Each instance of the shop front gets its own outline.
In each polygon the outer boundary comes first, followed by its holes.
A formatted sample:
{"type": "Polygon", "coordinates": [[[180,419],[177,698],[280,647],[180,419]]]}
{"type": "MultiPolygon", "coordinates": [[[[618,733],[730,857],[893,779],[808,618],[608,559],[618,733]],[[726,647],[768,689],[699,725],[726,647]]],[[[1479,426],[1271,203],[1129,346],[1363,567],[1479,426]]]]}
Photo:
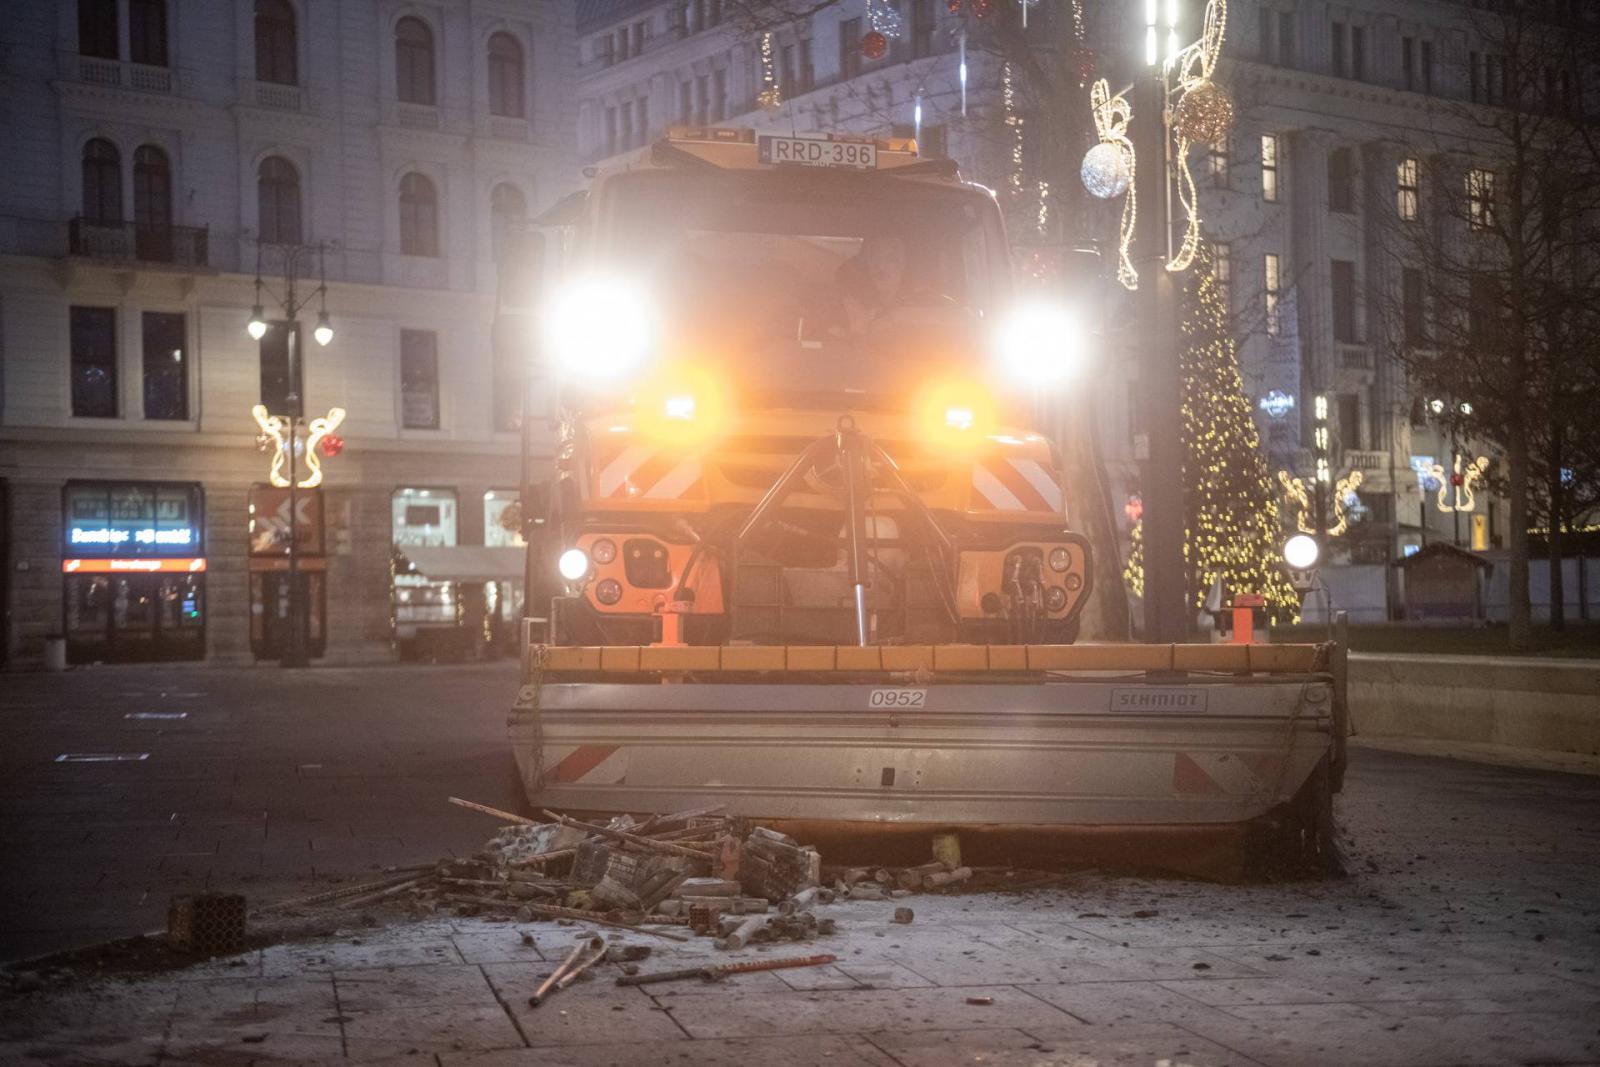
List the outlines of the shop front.
{"type": "Polygon", "coordinates": [[[249,565],[250,638],[252,654],[259,660],[280,659],[289,651],[291,611],[291,579],[299,581],[302,592],[302,623],[306,654],[315,659],[323,656],[326,649],[326,547],[323,500],[320,489],[298,489],[295,494],[295,518],[290,522],[290,498],[288,488],[257,484],[249,492],[249,565]],[[289,544],[292,526],[296,552],[294,575],[290,573],[289,544]]]}
{"type": "Polygon", "coordinates": [[[205,657],[205,599],[204,494],[199,484],[150,482],[72,482],[63,488],[63,543],[64,631],[70,663],[196,660],[205,657]]]}

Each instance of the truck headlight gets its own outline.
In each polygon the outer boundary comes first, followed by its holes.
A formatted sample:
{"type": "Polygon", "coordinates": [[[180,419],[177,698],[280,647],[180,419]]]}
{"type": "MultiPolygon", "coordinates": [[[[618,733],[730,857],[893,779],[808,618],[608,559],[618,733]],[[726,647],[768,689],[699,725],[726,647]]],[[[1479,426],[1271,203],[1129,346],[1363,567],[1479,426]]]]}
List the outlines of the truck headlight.
{"type": "Polygon", "coordinates": [[[1038,301],[1017,306],[1002,317],[994,337],[995,354],[1005,375],[1016,386],[1031,389],[1058,387],[1081,371],[1085,342],[1084,328],[1071,308],[1059,303],[1038,301]]]}
{"type": "Polygon", "coordinates": [[[574,280],[553,294],[544,312],[544,337],[552,369],[560,379],[590,386],[605,386],[626,380],[645,363],[657,340],[656,315],[645,287],[625,278],[595,275],[574,280]]]}
{"type": "Polygon", "coordinates": [[[558,559],[558,570],[562,577],[570,582],[579,582],[588,575],[590,567],[589,556],[580,548],[571,548],[564,551],[558,559]]]}

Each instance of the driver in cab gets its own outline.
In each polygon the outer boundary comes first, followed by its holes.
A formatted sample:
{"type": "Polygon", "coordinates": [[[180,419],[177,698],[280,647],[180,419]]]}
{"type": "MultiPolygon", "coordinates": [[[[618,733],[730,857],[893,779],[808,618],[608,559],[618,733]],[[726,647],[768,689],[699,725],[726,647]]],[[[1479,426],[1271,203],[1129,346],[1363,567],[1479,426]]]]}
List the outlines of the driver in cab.
{"type": "Polygon", "coordinates": [[[834,278],[833,292],[825,296],[820,322],[822,337],[841,340],[863,338],[882,320],[890,316],[894,310],[912,301],[913,291],[909,274],[909,254],[905,240],[897,235],[876,235],[864,238],[855,255],[840,264],[834,278]]]}

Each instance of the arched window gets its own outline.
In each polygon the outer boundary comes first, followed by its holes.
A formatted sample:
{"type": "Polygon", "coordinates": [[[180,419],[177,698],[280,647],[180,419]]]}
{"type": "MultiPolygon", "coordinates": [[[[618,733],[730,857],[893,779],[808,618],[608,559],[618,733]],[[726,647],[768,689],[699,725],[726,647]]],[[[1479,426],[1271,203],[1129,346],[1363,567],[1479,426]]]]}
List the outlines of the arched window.
{"type": "Polygon", "coordinates": [[[264,243],[298,244],[302,239],[300,177],[295,166],[281,157],[273,156],[266,159],[261,163],[258,174],[258,225],[259,240],[264,243]]]}
{"type": "Polygon", "coordinates": [[[422,256],[439,256],[437,193],[433,184],[426,176],[412,171],[405,175],[400,182],[399,198],[401,250],[403,254],[422,256]]]}
{"type": "Polygon", "coordinates": [[[167,17],[165,0],[129,0],[128,15],[129,25],[130,59],[135,63],[164,67],[168,65],[167,28],[167,17]]]}
{"type": "Polygon", "coordinates": [[[491,240],[495,261],[500,261],[510,239],[525,228],[527,216],[526,200],[521,190],[510,183],[499,183],[493,189],[491,195],[491,240]]]}
{"type": "Polygon", "coordinates": [[[82,214],[89,221],[103,223],[120,223],[123,219],[120,154],[115,145],[104,139],[91,139],[84,147],[82,159],[82,214]]]}
{"type": "Polygon", "coordinates": [[[256,80],[287,85],[298,85],[296,19],[294,8],[287,0],[255,0],[255,19],[256,80]]]}
{"type": "Polygon", "coordinates": [[[510,33],[498,32],[490,37],[488,44],[488,80],[489,110],[492,115],[521,118],[525,116],[524,68],[522,47],[510,33]]]}
{"type": "Polygon", "coordinates": [[[435,104],[434,73],[434,49],[432,32],[420,18],[406,16],[397,22],[395,32],[396,81],[398,99],[403,102],[427,105],[435,104]]]}

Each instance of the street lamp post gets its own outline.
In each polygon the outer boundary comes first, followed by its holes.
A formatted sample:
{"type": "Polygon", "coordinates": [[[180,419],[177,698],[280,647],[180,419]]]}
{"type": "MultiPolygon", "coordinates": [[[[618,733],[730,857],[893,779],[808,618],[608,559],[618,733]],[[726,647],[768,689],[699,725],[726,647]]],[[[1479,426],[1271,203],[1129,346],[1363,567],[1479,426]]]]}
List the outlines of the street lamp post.
{"type": "Polygon", "coordinates": [[[298,315],[316,297],[321,303],[313,335],[318,344],[326,347],[334,336],[326,305],[324,246],[319,244],[284,246],[283,293],[279,299],[262,278],[260,268],[261,245],[257,252],[256,300],[246,331],[259,342],[269,331],[262,302],[263,293],[273,297],[283,312],[287,382],[283,403],[287,422],[288,520],[288,639],[279,664],[285,668],[309,667],[305,628],[307,607],[300,577],[298,537],[298,421],[303,414],[298,315]],[[297,299],[296,286],[305,259],[315,253],[318,285],[302,299],[297,299]]]}
{"type": "Polygon", "coordinates": [[[1141,375],[1146,404],[1144,426],[1148,448],[1143,476],[1145,596],[1145,640],[1151,643],[1183,642],[1188,628],[1183,542],[1186,526],[1184,519],[1181,391],[1174,277],[1165,267],[1171,253],[1169,124],[1166,61],[1176,56],[1177,5],[1169,0],[1139,0],[1135,5],[1145,17],[1142,47],[1143,73],[1134,83],[1131,134],[1138,165],[1135,176],[1140,218],[1133,252],[1140,283],[1136,293],[1145,332],[1141,375]]]}

